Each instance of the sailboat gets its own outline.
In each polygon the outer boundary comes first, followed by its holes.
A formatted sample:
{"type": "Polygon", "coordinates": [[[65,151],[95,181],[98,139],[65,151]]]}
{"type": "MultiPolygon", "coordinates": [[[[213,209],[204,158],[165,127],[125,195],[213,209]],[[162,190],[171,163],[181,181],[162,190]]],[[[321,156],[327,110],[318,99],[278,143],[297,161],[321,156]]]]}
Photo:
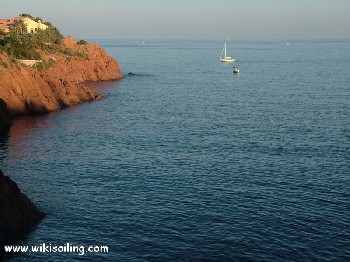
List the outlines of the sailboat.
{"type": "Polygon", "coordinates": [[[226,47],[227,49],[227,44],[225,41],[224,46],[224,47],[221,53],[220,60],[222,62],[234,62],[235,60],[234,58],[227,56],[226,47]],[[224,53],[224,57],[223,55],[224,53]]]}

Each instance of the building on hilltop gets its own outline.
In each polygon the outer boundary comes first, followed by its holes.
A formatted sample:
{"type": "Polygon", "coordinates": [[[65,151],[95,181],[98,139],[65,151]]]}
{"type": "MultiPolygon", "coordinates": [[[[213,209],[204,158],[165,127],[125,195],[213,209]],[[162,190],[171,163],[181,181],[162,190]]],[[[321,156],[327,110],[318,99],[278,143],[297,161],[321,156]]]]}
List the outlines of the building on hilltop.
{"type": "Polygon", "coordinates": [[[40,30],[44,30],[48,28],[48,26],[44,24],[43,24],[41,20],[38,20],[37,22],[27,17],[12,17],[14,18],[6,19],[0,19],[0,30],[2,30],[7,33],[8,32],[10,31],[10,28],[14,26],[15,22],[15,20],[22,20],[27,29],[27,33],[34,33],[38,31],[40,28],[40,30]]]}

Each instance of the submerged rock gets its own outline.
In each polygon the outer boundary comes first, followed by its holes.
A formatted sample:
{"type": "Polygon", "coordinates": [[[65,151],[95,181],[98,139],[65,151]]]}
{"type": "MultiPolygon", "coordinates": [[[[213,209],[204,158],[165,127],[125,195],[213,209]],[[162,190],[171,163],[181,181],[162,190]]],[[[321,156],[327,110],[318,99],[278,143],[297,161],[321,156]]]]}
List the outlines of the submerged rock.
{"type": "Polygon", "coordinates": [[[45,215],[38,209],[26,195],[22,193],[16,183],[13,181],[0,170],[0,246],[0,253],[3,252],[3,244],[14,243],[20,241],[32,230],[34,226],[38,224],[45,215]]]}

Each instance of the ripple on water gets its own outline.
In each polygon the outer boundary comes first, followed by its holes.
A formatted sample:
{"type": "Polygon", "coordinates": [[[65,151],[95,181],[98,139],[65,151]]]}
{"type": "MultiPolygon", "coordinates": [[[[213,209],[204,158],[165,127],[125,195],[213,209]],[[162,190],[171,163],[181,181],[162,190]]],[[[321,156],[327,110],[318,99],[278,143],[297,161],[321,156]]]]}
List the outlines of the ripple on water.
{"type": "MultiPolygon", "coordinates": [[[[347,132],[350,128],[349,90],[343,87],[349,82],[348,74],[343,73],[349,64],[348,45],[342,42],[329,43],[305,42],[295,43],[291,49],[275,43],[236,42],[241,72],[239,77],[232,77],[232,68],[216,62],[218,42],[160,42],[142,46],[111,41],[106,43],[108,51],[117,57],[123,69],[139,74],[120,81],[94,85],[105,96],[104,100],[37,117],[26,117],[16,120],[8,135],[0,139],[0,159],[2,167],[48,215],[29,237],[25,244],[50,243],[54,244],[109,245],[110,253],[88,254],[83,257],[71,254],[50,254],[50,259],[56,260],[163,261],[266,261],[349,260],[348,241],[350,237],[349,204],[349,157],[350,150],[347,132]],[[320,75],[319,68],[327,62],[339,68],[328,76],[320,75]],[[329,48],[342,55],[322,59],[329,48]],[[203,61],[192,62],[202,56],[203,61]]],[[[48,259],[49,255],[29,253],[18,257],[22,261],[37,261],[48,259]]]]}

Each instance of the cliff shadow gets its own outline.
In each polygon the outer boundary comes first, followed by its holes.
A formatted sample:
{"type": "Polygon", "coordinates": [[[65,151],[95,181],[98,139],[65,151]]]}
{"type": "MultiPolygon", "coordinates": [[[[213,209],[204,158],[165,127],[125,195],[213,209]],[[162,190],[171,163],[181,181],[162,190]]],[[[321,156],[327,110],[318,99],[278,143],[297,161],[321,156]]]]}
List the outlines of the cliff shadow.
{"type": "Polygon", "coordinates": [[[7,157],[9,149],[8,145],[9,137],[9,130],[5,130],[5,131],[0,132],[0,167],[4,165],[2,164],[4,160],[7,157]]]}

